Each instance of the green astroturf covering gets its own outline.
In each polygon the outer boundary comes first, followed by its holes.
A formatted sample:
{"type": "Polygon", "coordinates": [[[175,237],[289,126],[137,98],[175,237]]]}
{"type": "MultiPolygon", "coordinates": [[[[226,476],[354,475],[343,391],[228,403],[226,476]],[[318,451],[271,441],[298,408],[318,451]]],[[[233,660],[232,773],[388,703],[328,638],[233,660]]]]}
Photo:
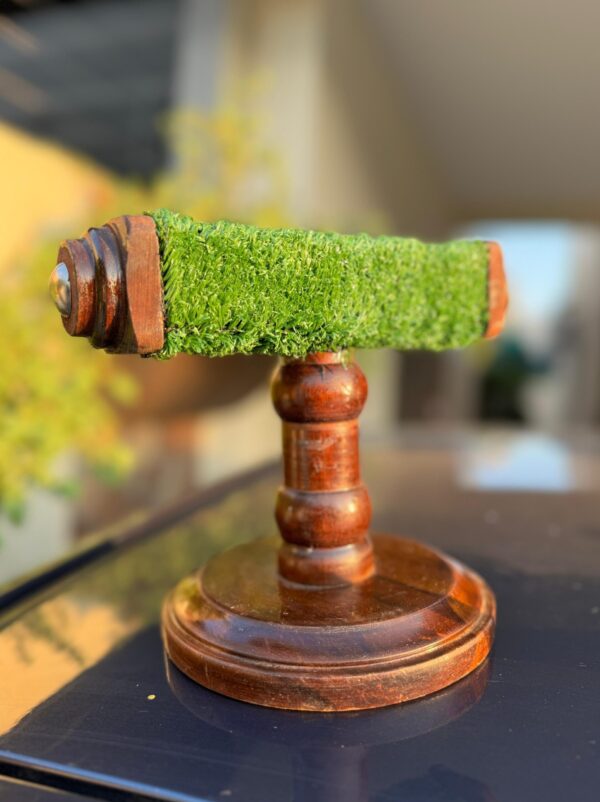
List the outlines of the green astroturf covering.
{"type": "Polygon", "coordinates": [[[457,241],[444,244],[424,244],[416,240],[385,236],[347,235],[290,229],[274,230],[228,222],[204,223],[164,210],[149,213],[155,220],[160,247],[166,318],[166,342],[158,356],[169,357],[181,352],[215,356],[256,353],[302,356],[310,352],[348,348],[445,349],[466,346],[484,335],[488,314],[487,274],[488,252],[486,242],[457,241]]]}

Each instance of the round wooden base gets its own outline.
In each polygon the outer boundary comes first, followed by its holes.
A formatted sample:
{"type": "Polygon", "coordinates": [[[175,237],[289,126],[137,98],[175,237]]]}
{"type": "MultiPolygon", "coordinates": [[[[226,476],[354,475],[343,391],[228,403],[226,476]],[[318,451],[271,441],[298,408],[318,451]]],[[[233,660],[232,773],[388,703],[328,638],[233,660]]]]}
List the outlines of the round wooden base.
{"type": "Polygon", "coordinates": [[[168,656],[183,672],[202,685],[229,697],[269,707],[313,711],[357,710],[395,704],[431,694],[459,680],[481,664],[491,649],[495,619],[495,597],[481,578],[457,562],[417,542],[386,535],[373,536],[376,572],[363,582],[328,588],[295,585],[281,580],[276,569],[281,539],[275,536],[243,544],[212,558],[203,569],[182,581],[166,599],[163,611],[163,636],[168,656]]]}

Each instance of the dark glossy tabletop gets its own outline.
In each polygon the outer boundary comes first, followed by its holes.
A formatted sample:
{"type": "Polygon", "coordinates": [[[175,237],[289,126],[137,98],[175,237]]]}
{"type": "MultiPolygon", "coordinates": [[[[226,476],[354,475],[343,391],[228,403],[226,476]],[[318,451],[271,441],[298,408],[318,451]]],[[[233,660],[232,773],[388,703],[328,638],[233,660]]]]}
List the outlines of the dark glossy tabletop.
{"type": "Polygon", "coordinates": [[[14,780],[4,780],[0,779],[0,802],[84,802],[90,798],[76,793],[71,793],[61,789],[43,787],[35,784],[14,780]]]}
{"type": "Polygon", "coordinates": [[[374,529],[407,534],[443,548],[481,573],[492,585],[498,600],[498,630],[492,658],[478,673],[440,694],[404,706],[363,713],[324,715],[272,711],[225,699],[196,686],[164,662],[157,622],[163,594],[178,580],[214,552],[236,542],[273,531],[272,507],[279,468],[239,482],[178,522],[140,536],[4,609],[0,634],[0,774],[105,799],[236,800],[243,802],[326,801],[455,802],[596,801],[600,782],[600,461],[594,437],[566,442],[538,435],[499,433],[409,435],[364,449],[364,473],[374,501],[374,529]]]}

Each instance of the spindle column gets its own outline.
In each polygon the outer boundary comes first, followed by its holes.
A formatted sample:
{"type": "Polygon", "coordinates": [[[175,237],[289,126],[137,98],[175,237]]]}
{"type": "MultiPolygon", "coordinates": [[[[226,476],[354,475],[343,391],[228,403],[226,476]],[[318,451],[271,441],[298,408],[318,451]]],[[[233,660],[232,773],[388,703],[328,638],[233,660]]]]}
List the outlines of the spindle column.
{"type": "Polygon", "coordinates": [[[273,404],[282,421],[284,484],[279,490],[276,506],[276,518],[284,543],[279,550],[279,573],[284,580],[304,585],[331,586],[362,581],[374,572],[373,550],[369,534],[371,507],[367,490],[361,481],[358,445],[359,431],[358,417],[367,398],[367,380],[359,367],[347,353],[324,352],[310,355],[303,359],[286,359],[275,373],[272,385],[273,404]]]}

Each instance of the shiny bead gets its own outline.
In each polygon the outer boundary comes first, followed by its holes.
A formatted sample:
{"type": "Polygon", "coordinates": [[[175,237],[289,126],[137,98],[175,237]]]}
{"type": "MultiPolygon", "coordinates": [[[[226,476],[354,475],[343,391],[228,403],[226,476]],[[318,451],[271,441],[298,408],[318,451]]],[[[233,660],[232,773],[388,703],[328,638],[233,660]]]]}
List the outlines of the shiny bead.
{"type": "Polygon", "coordinates": [[[49,287],[50,295],[56,307],[63,317],[69,317],[71,309],[71,290],[68,270],[66,265],[62,261],[53,269],[49,282],[49,287]]]}

